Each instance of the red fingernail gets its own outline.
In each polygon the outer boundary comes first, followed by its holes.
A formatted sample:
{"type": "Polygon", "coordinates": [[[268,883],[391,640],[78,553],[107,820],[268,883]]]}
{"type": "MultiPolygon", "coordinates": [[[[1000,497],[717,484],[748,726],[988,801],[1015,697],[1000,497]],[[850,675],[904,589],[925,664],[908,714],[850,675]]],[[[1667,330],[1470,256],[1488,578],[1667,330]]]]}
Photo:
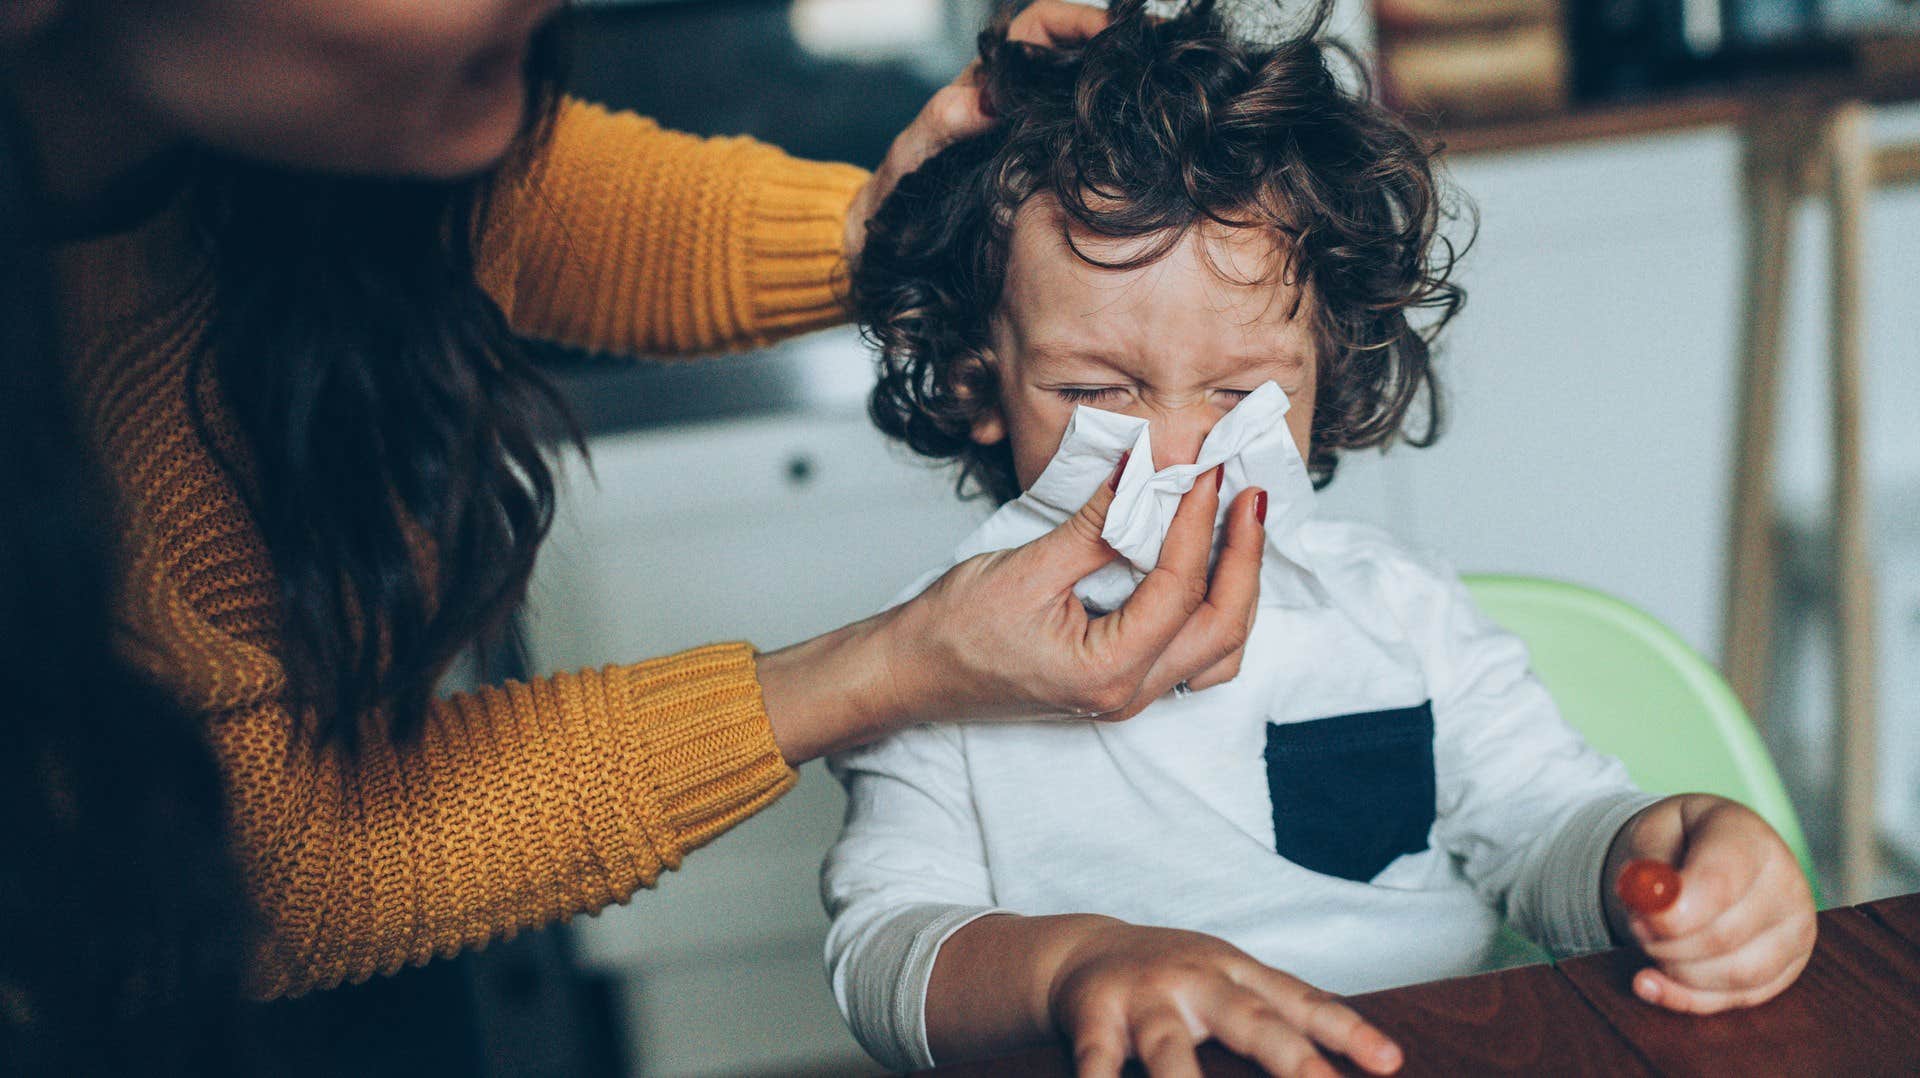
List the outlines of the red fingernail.
{"type": "Polygon", "coordinates": [[[1117,492],[1123,474],[1130,458],[1130,450],[1123,453],[1115,470],[1108,484],[1110,491],[1117,492]]]}
{"type": "Polygon", "coordinates": [[[1216,492],[1218,492],[1223,488],[1224,480],[1224,465],[1220,465],[1215,469],[1216,487],[1216,492]]]}
{"type": "Polygon", "coordinates": [[[1257,522],[1264,526],[1266,518],[1268,505],[1268,496],[1266,491],[1262,490],[1256,493],[1254,508],[1257,522]]]}

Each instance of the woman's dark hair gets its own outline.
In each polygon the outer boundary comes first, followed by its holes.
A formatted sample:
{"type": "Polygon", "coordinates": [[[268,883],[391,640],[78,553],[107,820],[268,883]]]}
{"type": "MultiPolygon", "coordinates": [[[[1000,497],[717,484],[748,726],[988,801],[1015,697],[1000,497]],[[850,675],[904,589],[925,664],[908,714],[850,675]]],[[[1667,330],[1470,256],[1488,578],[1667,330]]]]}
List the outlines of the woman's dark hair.
{"type": "MultiPolygon", "coordinates": [[[[212,349],[221,403],[237,425],[241,448],[222,455],[248,499],[275,566],[282,598],[282,654],[296,710],[315,714],[321,739],[353,748],[371,717],[375,735],[403,740],[418,732],[437,679],[461,650],[501,628],[521,596],[555,508],[555,484],[544,450],[555,435],[578,437],[560,399],[476,279],[475,248],[492,186],[488,177],[442,182],[309,175],[238,161],[206,162],[197,183],[196,219],[216,272],[212,349]]],[[[557,102],[562,27],[550,22],[534,39],[522,156],[538,148],[557,102]]],[[[203,406],[194,413],[209,446],[224,447],[203,406]]],[[[197,378],[195,405],[210,382],[197,378]]]]}
{"type": "Polygon", "coordinates": [[[0,882],[0,1072],[26,1074],[220,1074],[244,1072],[240,1001],[247,921],[238,874],[228,855],[221,780],[199,723],[118,658],[112,633],[117,576],[109,486],[77,427],[57,356],[49,250],[30,226],[43,223],[21,126],[0,98],[0,460],[0,649],[0,882]]]}
{"type": "Polygon", "coordinates": [[[1444,211],[1430,147],[1360,90],[1343,88],[1320,39],[1326,4],[1310,12],[1303,27],[1276,44],[1240,37],[1213,0],[1192,0],[1164,18],[1150,16],[1145,0],[1114,0],[1111,26],[1078,49],[1050,50],[1008,40],[1007,29],[1018,5],[1005,6],[979,40],[983,86],[1002,123],[987,134],[952,145],[902,182],[876,214],[850,283],[851,303],[881,358],[869,410],[880,428],[926,456],[959,460],[962,482],[1002,502],[1019,494],[1008,445],[979,446],[969,436],[975,419],[997,402],[991,366],[980,362],[1003,284],[1015,214],[1031,197],[1050,196],[1064,209],[1067,226],[1107,237],[1160,237],[1138,256],[1116,265],[1073,251],[1091,264],[1121,269],[1155,262],[1201,222],[1270,230],[1283,245],[1286,278],[1306,286],[1320,352],[1316,411],[1307,466],[1317,486],[1330,482],[1341,450],[1386,445],[1397,438],[1427,446],[1440,430],[1440,401],[1430,353],[1433,338],[1461,307],[1465,293],[1449,279],[1457,251],[1438,230],[1444,211]],[[1409,413],[1424,394],[1426,422],[1418,432],[1406,431],[1409,413]],[[1415,309],[1432,310],[1422,328],[1408,320],[1415,309]]]}

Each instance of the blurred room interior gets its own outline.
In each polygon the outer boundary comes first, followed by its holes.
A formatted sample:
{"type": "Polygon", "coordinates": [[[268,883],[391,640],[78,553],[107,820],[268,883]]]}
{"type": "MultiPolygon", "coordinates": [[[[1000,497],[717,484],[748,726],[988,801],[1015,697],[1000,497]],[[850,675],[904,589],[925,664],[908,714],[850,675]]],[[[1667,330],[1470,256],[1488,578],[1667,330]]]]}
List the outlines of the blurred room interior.
{"type": "MultiPolygon", "coordinates": [[[[1584,583],[1650,611],[1732,676],[1780,766],[1813,840],[1828,903],[1920,888],[1920,426],[1910,417],[1920,393],[1920,104],[1920,7],[1894,0],[1383,0],[1342,4],[1333,26],[1377,69],[1383,91],[1448,141],[1447,171],[1478,214],[1478,235],[1460,273],[1471,298],[1442,359],[1453,416],[1440,445],[1350,460],[1321,502],[1321,513],[1365,519],[1444,554],[1464,571],[1532,574],[1584,583]]],[[[523,619],[532,673],[597,665],[742,635],[770,649],[870,613],[951,546],[983,510],[954,499],[951,477],[886,446],[863,412],[871,362],[856,333],[843,329],[695,368],[556,355],[556,367],[592,438],[593,474],[570,468],[564,508],[523,619]]],[[[628,906],[450,964],[459,1002],[449,1035],[468,1039],[475,1074],[826,1075],[872,1070],[838,1018],[822,972],[818,860],[838,829],[842,793],[816,763],[782,802],[705,850],[628,906]]],[[[931,93],[965,63],[991,0],[600,0],[578,10],[574,92],[691,132],[753,135],[803,155],[872,164],[931,93]]]]}

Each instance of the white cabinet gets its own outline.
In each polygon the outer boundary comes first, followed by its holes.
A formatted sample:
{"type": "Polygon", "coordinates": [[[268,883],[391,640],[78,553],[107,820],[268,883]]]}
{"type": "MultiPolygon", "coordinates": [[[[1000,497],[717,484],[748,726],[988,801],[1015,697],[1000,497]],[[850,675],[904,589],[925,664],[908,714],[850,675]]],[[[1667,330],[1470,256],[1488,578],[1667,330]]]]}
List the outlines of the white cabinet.
{"type": "MultiPolygon", "coordinates": [[[[769,650],[868,615],[944,557],[984,510],[956,499],[949,474],[889,446],[861,413],[849,408],[822,415],[790,415],[597,438],[592,460],[597,482],[576,466],[566,474],[562,513],[536,571],[527,627],[536,672],[636,660],[715,640],[746,639],[769,650]]],[[[803,769],[800,786],[767,811],[692,855],[654,891],[577,924],[582,959],[622,977],[636,1073],[647,1076],[843,1073],[871,1065],[843,1028],[827,988],[821,953],[826,922],[818,895],[818,864],[839,827],[844,799],[837,785],[817,763],[803,769]]]]}

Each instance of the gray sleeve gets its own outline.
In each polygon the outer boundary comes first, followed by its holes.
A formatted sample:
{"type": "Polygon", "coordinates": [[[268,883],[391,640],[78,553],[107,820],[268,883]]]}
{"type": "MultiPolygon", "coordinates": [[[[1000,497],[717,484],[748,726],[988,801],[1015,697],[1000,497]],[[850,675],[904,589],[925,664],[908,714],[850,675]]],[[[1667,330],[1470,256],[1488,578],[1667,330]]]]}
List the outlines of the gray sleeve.
{"type": "Polygon", "coordinates": [[[1635,788],[1622,762],[1594,748],[1566,723],[1544,685],[1533,675],[1524,643],[1483,616],[1457,578],[1449,574],[1435,582],[1443,591],[1418,607],[1425,616],[1418,634],[1433,696],[1437,795],[1436,839],[1458,858],[1463,872],[1484,900],[1502,911],[1517,930],[1558,954],[1608,946],[1600,877],[1613,836],[1632,815],[1660,799],[1635,788]]]}
{"type": "Polygon", "coordinates": [[[855,1036],[874,1057],[888,1067],[905,1070],[933,1066],[926,1038],[925,1009],[928,985],[941,944],[963,925],[997,910],[958,733],[949,727],[920,727],[829,760],[829,767],[849,791],[846,821],[822,868],[822,893],[831,922],[825,956],[834,997],[855,1036]]]}
{"type": "Polygon", "coordinates": [[[869,925],[853,940],[842,939],[841,961],[834,961],[835,943],[828,943],[834,996],[861,1045],[883,1065],[895,1071],[918,1070],[935,1066],[926,1035],[925,1009],[928,986],[940,946],[956,931],[980,917],[999,911],[989,907],[924,904],[896,908],[889,916],[869,925]]]}
{"type": "Polygon", "coordinates": [[[1621,791],[1595,798],[1575,810],[1546,842],[1536,843],[1531,855],[1521,865],[1508,897],[1507,918],[1516,928],[1558,957],[1604,949],[1613,945],[1601,902],[1604,865],[1615,835],[1634,815],[1660,800],[1659,796],[1633,791],[1621,791]]]}

